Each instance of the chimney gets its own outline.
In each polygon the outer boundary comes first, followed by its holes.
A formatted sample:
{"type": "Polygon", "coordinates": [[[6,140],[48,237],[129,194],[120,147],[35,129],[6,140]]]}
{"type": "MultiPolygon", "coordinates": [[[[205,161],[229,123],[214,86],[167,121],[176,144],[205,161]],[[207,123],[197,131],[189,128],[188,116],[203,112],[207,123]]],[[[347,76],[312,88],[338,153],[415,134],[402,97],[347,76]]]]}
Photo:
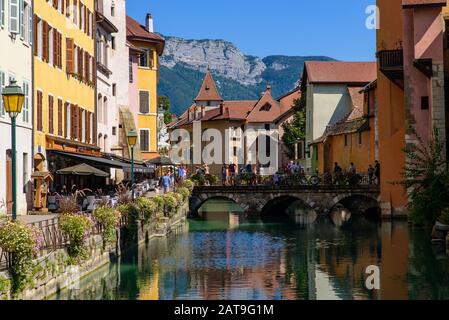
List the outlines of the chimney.
{"type": "Polygon", "coordinates": [[[271,95],[271,85],[269,84],[267,84],[266,91],[265,92],[271,95]]]}
{"type": "Polygon", "coordinates": [[[206,108],[203,106],[202,105],[201,113],[201,117],[204,117],[206,112],[206,108]]]}
{"type": "Polygon", "coordinates": [[[154,32],[153,19],[151,13],[147,13],[146,18],[146,25],[145,25],[148,32],[154,32]]]}
{"type": "Polygon", "coordinates": [[[223,115],[224,111],[224,104],[222,103],[221,102],[219,108],[220,106],[220,115],[223,115]]]}

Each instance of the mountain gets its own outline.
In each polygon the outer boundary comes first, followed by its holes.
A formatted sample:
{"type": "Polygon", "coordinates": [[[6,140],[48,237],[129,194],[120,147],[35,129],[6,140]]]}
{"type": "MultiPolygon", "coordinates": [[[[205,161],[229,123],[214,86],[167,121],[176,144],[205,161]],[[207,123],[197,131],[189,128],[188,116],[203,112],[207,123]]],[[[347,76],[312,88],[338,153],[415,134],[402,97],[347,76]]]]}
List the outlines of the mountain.
{"type": "Polygon", "coordinates": [[[160,78],[158,91],[160,95],[168,96],[171,102],[173,112],[179,115],[192,105],[194,99],[201,85],[205,73],[209,67],[213,75],[220,93],[225,100],[258,99],[268,83],[272,86],[273,96],[277,97],[288,92],[296,87],[303,69],[304,61],[310,60],[319,61],[335,60],[324,56],[287,56],[275,55],[262,58],[246,55],[231,42],[223,40],[188,40],[176,37],[164,36],[166,44],[163,56],[161,57],[160,78]]]}

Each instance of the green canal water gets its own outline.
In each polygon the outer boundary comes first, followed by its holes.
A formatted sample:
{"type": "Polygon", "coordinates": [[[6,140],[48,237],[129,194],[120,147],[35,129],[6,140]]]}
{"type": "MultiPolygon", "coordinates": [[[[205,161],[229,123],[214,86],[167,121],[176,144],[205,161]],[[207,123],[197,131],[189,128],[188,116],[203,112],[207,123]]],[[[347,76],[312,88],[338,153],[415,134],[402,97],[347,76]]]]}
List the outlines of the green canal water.
{"type": "Polygon", "coordinates": [[[155,239],[135,250],[130,250],[116,262],[93,273],[74,286],[59,293],[54,299],[105,299],[109,300],[124,299],[136,300],[197,299],[361,299],[449,299],[449,259],[445,248],[431,245],[428,231],[410,227],[405,221],[381,222],[358,216],[347,217],[316,218],[311,215],[294,219],[286,216],[275,220],[270,218],[248,221],[238,214],[239,209],[230,203],[218,200],[206,204],[202,209],[201,218],[193,219],[167,238],[155,239]],[[378,266],[380,290],[368,290],[365,285],[367,275],[365,270],[370,266],[378,266]]]}

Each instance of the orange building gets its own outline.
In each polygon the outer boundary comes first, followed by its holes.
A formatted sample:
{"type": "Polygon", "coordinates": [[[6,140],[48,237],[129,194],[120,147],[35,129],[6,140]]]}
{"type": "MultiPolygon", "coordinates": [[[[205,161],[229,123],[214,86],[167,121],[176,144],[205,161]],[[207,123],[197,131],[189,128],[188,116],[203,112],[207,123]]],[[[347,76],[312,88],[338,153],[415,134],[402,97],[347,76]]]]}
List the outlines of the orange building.
{"type": "Polygon", "coordinates": [[[417,137],[413,134],[414,130],[424,142],[431,140],[433,128],[437,128],[444,139],[446,135],[445,119],[446,115],[444,67],[443,55],[444,49],[443,42],[444,26],[442,12],[442,7],[446,5],[446,1],[440,0],[376,0],[380,13],[379,29],[377,31],[378,82],[378,98],[379,158],[381,166],[381,206],[383,216],[394,217],[407,215],[406,205],[408,201],[406,191],[402,186],[394,183],[402,181],[402,173],[405,167],[405,155],[403,150],[406,145],[418,143],[417,137]],[[413,132],[409,129],[413,125],[413,132]]]}
{"type": "Polygon", "coordinates": [[[376,130],[375,114],[377,110],[376,105],[376,98],[377,82],[374,81],[363,88],[348,88],[348,91],[352,105],[352,111],[334,125],[327,127],[325,134],[321,137],[312,143],[318,152],[317,168],[319,173],[328,172],[332,172],[336,161],[344,170],[349,168],[350,164],[353,163],[359,172],[367,172],[370,164],[374,166],[377,153],[376,130]]]}

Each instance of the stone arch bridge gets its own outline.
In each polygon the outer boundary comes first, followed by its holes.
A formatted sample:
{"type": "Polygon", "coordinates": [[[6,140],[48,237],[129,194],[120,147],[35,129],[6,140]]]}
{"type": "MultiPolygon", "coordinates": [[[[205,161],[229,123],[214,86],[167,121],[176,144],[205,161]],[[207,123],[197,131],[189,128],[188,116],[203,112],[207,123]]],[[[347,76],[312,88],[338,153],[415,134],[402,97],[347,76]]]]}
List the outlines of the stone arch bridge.
{"type": "Polygon", "coordinates": [[[370,209],[375,209],[379,208],[379,199],[380,191],[378,185],[339,186],[330,185],[328,186],[302,186],[298,187],[258,186],[238,186],[234,187],[216,186],[195,187],[190,198],[190,212],[193,216],[198,214],[198,209],[207,201],[213,199],[228,199],[240,205],[246,215],[259,215],[268,212],[280,212],[284,211],[294,202],[300,200],[306,208],[312,209],[318,214],[324,215],[330,213],[336,206],[340,205],[355,213],[361,212],[362,213],[370,209]]]}

